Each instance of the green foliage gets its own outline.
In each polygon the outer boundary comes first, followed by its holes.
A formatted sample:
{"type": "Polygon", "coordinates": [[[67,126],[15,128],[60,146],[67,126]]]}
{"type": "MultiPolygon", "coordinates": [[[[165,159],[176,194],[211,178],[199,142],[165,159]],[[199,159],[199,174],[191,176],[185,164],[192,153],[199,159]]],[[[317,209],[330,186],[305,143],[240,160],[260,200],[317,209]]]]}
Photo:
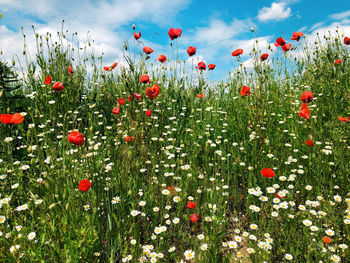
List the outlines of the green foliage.
{"type": "Polygon", "coordinates": [[[24,110],[24,101],[25,97],[20,93],[16,91],[22,87],[19,83],[18,76],[16,72],[4,62],[0,61],[0,109],[2,113],[7,112],[18,112],[24,110]]]}

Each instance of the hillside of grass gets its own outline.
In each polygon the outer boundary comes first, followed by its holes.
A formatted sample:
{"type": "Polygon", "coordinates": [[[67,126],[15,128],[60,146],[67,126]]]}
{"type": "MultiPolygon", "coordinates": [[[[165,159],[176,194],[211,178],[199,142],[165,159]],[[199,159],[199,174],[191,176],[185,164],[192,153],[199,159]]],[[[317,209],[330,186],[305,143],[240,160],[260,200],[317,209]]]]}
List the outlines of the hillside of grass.
{"type": "MultiPolygon", "coordinates": [[[[31,57],[24,47],[25,65],[14,59],[13,65],[3,62],[0,66],[0,121],[0,257],[3,262],[183,262],[301,262],[348,262],[350,231],[350,138],[349,134],[350,94],[350,72],[349,47],[339,33],[319,37],[311,46],[306,37],[293,44],[293,48],[285,52],[276,49],[262,62],[261,51],[256,48],[252,54],[253,66],[247,69],[234,57],[235,68],[227,80],[214,83],[208,80],[207,70],[193,68],[194,72],[184,72],[183,61],[169,60],[161,64],[153,54],[144,54],[141,40],[122,46],[125,61],[112,65],[102,65],[102,58],[94,54],[92,41],[82,46],[73,45],[75,38],[61,31],[57,36],[34,34],[38,51],[31,57]],[[301,96],[308,91],[309,96],[302,101],[301,96]]],[[[171,57],[177,58],[176,44],[171,57]]]]}

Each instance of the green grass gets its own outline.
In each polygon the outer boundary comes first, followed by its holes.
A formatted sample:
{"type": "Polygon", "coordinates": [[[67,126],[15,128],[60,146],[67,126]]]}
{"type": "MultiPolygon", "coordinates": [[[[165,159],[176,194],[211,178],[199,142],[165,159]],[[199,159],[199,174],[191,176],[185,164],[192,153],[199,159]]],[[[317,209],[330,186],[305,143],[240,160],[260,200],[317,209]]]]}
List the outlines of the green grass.
{"type": "MultiPolygon", "coordinates": [[[[5,262],[124,262],[132,255],[132,262],[139,262],[140,258],[150,263],[152,255],[159,262],[181,262],[190,249],[196,254],[190,262],[288,262],[288,254],[292,255],[292,262],[334,262],[337,254],[345,263],[349,259],[350,217],[350,153],[349,122],[341,122],[337,116],[348,117],[350,112],[350,71],[349,48],[342,43],[343,36],[326,37],[313,46],[307,46],[305,39],[285,54],[277,52],[264,62],[259,61],[260,51],[255,48],[253,71],[239,65],[227,82],[219,82],[213,87],[209,84],[207,72],[195,73],[183,77],[183,62],[168,61],[161,65],[152,54],[147,57],[139,52],[142,48],[141,41],[122,47],[128,66],[119,65],[111,71],[104,71],[101,58],[94,54],[92,41],[82,47],[72,46],[76,41],[75,35],[68,39],[67,33],[62,32],[56,37],[36,34],[37,44],[36,57],[31,60],[25,47],[26,66],[22,65],[21,89],[4,91],[0,113],[14,113],[20,108],[25,121],[19,125],[1,124],[0,137],[0,215],[5,221],[0,224],[0,258],[5,262]],[[312,91],[315,99],[308,103],[311,113],[308,121],[298,115],[301,105],[300,96],[305,91],[312,91]],[[160,94],[151,100],[144,94],[148,86],[139,81],[142,74],[149,74],[152,84],[160,84],[160,94]],[[79,130],[85,137],[84,145],[78,146],[69,142],[68,135],[71,130],[79,130]],[[43,84],[47,75],[64,84],[64,91],[54,92],[51,85],[43,84]],[[89,179],[92,185],[87,192],[79,191],[78,186],[82,179],[89,179]],[[259,172],[264,168],[273,168],[276,176],[272,178],[264,178],[259,172]],[[111,114],[119,98],[126,98],[118,115],[111,114]],[[11,94],[27,95],[10,104],[5,99],[11,94]],[[251,95],[242,97],[239,91],[243,85],[250,86],[251,95]],[[188,199],[196,202],[196,209],[186,208],[188,199]],[[201,217],[193,224],[189,216],[194,213],[201,217]],[[325,244],[322,239],[326,235],[332,238],[331,244],[325,244]],[[141,92],[141,100],[127,97],[141,92]],[[135,137],[133,141],[125,142],[126,135],[135,137]],[[342,58],[342,64],[335,66],[333,61],[342,58]],[[304,142],[310,139],[316,143],[313,147],[304,142]],[[286,197],[277,199],[272,190],[286,197]],[[152,117],[147,117],[145,111],[152,109],[152,117]],[[74,73],[68,74],[67,66],[72,66],[74,73]],[[36,232],[33,239],[27,238],[31,232],[36,232]],[[204,98],[197,98],[198,93],[206,94],[204,98]],[[304,225],[310,219],[313,227],[304,225]]],[[[172,56],[179,59],[176,48],[172,56]]]]}

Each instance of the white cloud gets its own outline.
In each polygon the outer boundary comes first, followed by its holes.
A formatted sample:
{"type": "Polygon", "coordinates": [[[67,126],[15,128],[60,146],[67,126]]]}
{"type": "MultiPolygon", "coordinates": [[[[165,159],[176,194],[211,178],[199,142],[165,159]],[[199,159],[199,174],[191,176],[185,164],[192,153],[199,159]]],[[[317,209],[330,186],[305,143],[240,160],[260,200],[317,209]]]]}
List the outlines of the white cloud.
{"type": "Polygon", "coordinates": [[[230,24],[226,24],[223,20],[214,19],[209,22],[209,27],[204,27],[198,28],[193,38],[198,42],[204,42],[210,44],[215,43],[219,43],[226,40],[230,39],[233,37],[238,35],[243,32],[248,30],[252,25],[249,24],[249,21],[234,19],[230,24]]]}
{"type": "Polygon", "coordinates": [[[214,63],[224,62],[229,63],[232,59],[231,52],[238,48],[245,48],[249,46],[245,43],[249,40],[237,40],[238,36],[245,34],[251,34],[252,38],[253,35],[249,28],[256,26],[250,19],[239,20],[235,19],[228,23],[219,19],[211,19],[207,27],[199,27],[195,28],[194,32],[187,32],[183,37],[181,42],[188,46],[184,46],[185,50],[189,46],[196,46],[198,52],[200,52],[209,63],[214,63]]]}
{"type": "Polygon", "coordinates": [[[262,22],[269,21],[278,21],[283,20],[287,18],[291,15],[291,8],[287,7],[285,3],[281,2],[279,3],[273,2],[271,5],[271,7],[263,7],[258,13],[258,17],[259,21],[264,21],[262,22]]]}
{"type": "Polygon", "coordinates": [[[339,13],[336,13],[329,16],[331,19],[336,20],[340,20],[350,17],[350,10],[347,11],[339,13]]]}
{"type": "Polygon", "coordinates": [[[310,28],[310,31],[313,31],[319,28],[321,28],[321,26],[323,26],[325,22],[319,22],[315,24],[310,28]]]}
{"type": "MultiPolygon", "coordinates": [[[[23,39],[20,28],[23,24],[29,50],[35,52],[35,38],[30,25],[35,25],[36,30],[40,35],[50,31],[54,37],[57,31],[61,31],[61,20],[65,19],[65,25],[64,32],[68,28],[70,32],[66,35],[71,37],[72,32],[78,32],[78,37],[77,41],[83,44],[86,40],[87,31],[89,33],[89,39],[94,41],[94,49],[96,57],[104,53],[104,59],[103,63],[107,65],[123,58],[121,48],[124,40],[133,40],[132,27],[126,30],[121,28],[126,25],[135,23],[138,30],[142,22],[150,23],[155,23],[162,27],[167,27],[172,26],[178,13],[189,5],[190,1],[182,0],[174,0],[170,2],[159,0],[132,0],[128,1],[120,0],[102,0],[94,3],[88,0],[75,1],[67,0],[58,1],[36,0],[0,0],[2,10],[7,10],[3,14],[2,23],[9,26],[0,26],[0,46],[4,54],[1,58],[11,62],[13,54],[16,54],[22,58],[23,39]]],[[[145,40],[152,38],[143,34],[142,41],[155,48],[156,44],[145,40]]],[[[35,58],[34,53],[31,58],[35,58]]]]}
{"type": "Polygon", "coordinates": [[[292,52],[293,56],[300,58],[305,58],[305,52],[303,49],[307,49],[308,51],[307,53],[312,56],[314,53],[312,52],[316,49],[315,42],[319,42],[319,44],[326,44],[326,40],[324,36],[333,38],[339,36],[342,42],[344,36],[350,36],[350,20],[345,20],[341,22],[335,22],[330,25],[321,27],[324,23],[318,23],[312,27],[311,32],[305,36],[305,38],[302,43],[303,48],[302,49],[298,48],[298,49],[292,52]]]}

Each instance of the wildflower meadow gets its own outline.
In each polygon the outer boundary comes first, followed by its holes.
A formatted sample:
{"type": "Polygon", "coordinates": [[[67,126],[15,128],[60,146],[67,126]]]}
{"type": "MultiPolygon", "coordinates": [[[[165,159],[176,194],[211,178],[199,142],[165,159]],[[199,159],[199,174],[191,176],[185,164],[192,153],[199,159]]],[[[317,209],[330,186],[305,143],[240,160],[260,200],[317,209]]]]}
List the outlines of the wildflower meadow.
{"type": "Polygon", "coordinates": [[[350,262],[350,134],[350,38],[338,31],[318,35],[311,45],[305,32],[296,32],[278,37],[263,53],[259,48],[259,40],[254,41],[251,56],[253,67],[247,69],[239,59],[246,51],[238,46],[226,52],[234,64],[227,81],[213,81],[210,74],[220,66],[201,61],[185,68],[185,61],[198,52],[194,45],[183,51],[178,46],[184,28],[171,28],[167,33],[171,43],[167,53],[160,54],[155,47],[144,46],[142,32],[135,26],[129,30],[131,38],[120,47],[125,60],[104,66],[101,56],[95,54],[93,41],[79,42],[76,34],[63,29],[55,35],[32,32],[35,37],[35,56],[30,55],[25,36],[23,53],[14,58],[12,64],[0,61],[0,262],[259,262],[350,262]],[[20,63],[19,57],[23,57],[26,63],[20,63]]]}

